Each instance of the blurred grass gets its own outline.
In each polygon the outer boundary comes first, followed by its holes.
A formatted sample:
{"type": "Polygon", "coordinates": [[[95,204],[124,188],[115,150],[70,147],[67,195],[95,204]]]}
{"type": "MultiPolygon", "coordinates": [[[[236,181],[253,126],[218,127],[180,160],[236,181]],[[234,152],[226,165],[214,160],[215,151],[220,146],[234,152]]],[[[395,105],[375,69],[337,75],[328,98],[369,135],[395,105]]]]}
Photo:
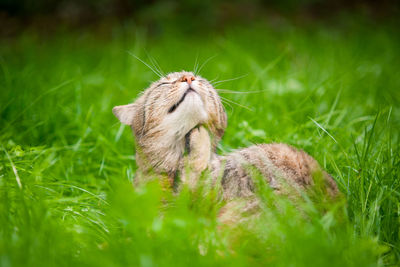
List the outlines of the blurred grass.
{"type": "Polygon", "coordinates": [[[399,261],[399,211],[400,203],[399,174],[400,74],[398,63],[400,58],[398,29],[393,25],[376,25],[345,20],[339,25],[301,25],[286,23],[274,25],[256,22],[249,27],[232,26],[221,32],[183,34],[176,30],[167,28],[158,36],[148,35],[145,29],[129,24],[114,27],[104,35],[85,31],[61,32],[44,38],[32,29],[13,39],[0,40],[0,266],[122,266],[192,265],[353,266],[393,265],[399,261]],[[300,205],[306,214],[286,200],[275,196],[265,188],[259,190],[263,200],[263,212],[259,221],[232,229],[219,226],[215,220],[222,203],[212,194],[184,191],[175,197],[155,184],[139,189],[133,189],[131,183],[136,169],[131,132],[114,118],[111,112],[113,106],[130,102],[158,76],[128,54],[128,50],[148,62],[154,57],[164,72],[194,69],[196,61],[201,64],[207,61],[200,74],[215,83],[223,97],[228,115],[228,129],[219,149],[221,154],[253,143],[285,142],[305,150],[315,157],[334,177],[347,200],[347,205],[333,205],[324,213],[319,212],[319,204],[306,201],[300,205]],[[242,91],[247,93],[233,93],[226,90],[242,91]]]}

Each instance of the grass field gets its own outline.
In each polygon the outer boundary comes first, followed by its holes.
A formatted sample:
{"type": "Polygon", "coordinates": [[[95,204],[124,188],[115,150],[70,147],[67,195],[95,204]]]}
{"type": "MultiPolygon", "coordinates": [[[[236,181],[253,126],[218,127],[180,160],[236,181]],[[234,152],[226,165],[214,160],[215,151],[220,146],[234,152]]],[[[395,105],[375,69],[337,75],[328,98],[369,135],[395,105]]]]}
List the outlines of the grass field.
{"type": "Polygon", "coordinates": [[[155,35],[131,24],[111,27],[106,31],[62,31],[46,37],[31,29],[14,39],[0,39],[0,266],[237,266],[250,265],[293,266],[370,266],[397,265],[400,258],[400,154],[399,140],[400,118],[400,36],[396,26],[344,20],[334,26],[330,23],[297,25],[289,22],[277,24],[256,23],[243,27],[233,26],[221,31],[183,33],[167,28],[155,35]],[[285,142],[305,150],[317,159],[335,178],[347,202],[328,205],[305,200],[300,210],[284,198],[278,198],[262,187],[258,192],[263,200],[261,219],[250,226],[227,228],[218,226],[216,215],[221,204],[215,195],[183,190],[178,196],[164,191],[155,183],[138,190],[130,186],[136,170],[133,139],[130,129],[121,125],[111,112],[113,106],[130,102],[158,76],[129,54],[130,52],[150,63],[154,57],[164,72],[193,70],[196,63],[203,66],[200,75],[214,82],[224,100],[228,116],[228,127],[219,149],[220,154],[255,143],[285,142]]]}

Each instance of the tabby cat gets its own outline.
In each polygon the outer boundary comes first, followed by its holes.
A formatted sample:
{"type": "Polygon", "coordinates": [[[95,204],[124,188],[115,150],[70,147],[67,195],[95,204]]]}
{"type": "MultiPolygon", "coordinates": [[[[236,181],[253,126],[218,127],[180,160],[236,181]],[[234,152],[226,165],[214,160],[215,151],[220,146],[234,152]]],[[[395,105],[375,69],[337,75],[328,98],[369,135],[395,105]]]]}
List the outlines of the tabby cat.
{"type": "Polygon", "coordinates": [[[272,189],[279,193],[285,193],[286,184],[301,189],[311,187],[315,182],[313,178],[314,174],[319,173],[327,195],[334,196],[338,193],[337,185],[329,175],[321,169],[315,159],[305,153],[285,144],[261,144],[238,150],[224,156],[216,155],[216,146],[222,137],[227,126],[227,116],[217,92],[207,80],[190,72],[176,72],[168,75],[155,82],[132,104],[113,107],[113,114],[123,123],[131,126],[136,140],[136,160],[139,168],[136,183],[156,178],[167,181],[170,186],[176,186],[179,177],[180,183],[195,187],[202,172],[206,170],[211,174],[211,182],[218,183],[222,189],[222,195],[225,200],[230,200],[254,196],[255,188],[251,169],[256,169],[265,179],[272,189]]]}

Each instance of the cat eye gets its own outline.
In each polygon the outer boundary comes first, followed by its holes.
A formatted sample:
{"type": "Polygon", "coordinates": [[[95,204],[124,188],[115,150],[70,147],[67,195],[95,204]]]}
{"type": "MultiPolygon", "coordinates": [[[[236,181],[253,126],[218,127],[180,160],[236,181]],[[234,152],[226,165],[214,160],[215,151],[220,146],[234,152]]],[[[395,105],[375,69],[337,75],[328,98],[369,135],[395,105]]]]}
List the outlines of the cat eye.
{"type": "Polygon", "coordinates": [[[159,83],[156,87],[158,87],[168,84],[172,84],[172,82],[161,82],[163,83],[159,83]]]}

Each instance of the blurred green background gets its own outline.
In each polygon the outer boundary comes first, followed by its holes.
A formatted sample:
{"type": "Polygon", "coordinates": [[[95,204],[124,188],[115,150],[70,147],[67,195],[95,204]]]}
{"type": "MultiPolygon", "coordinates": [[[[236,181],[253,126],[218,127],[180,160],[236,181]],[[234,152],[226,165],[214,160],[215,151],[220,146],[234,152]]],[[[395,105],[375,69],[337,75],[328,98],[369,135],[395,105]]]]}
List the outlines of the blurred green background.
{"type": "Polygon", "coordinates": [[[400,258],[400,154],[399,139],[400,117],[400,63],[399,5],[397,1],[329,1],[315,0],[293,1],[50,1],[21,1],[1,0],[0,8],[0,266],[243,266],[247,265],[278,266],[397,266],[400,258]],[[166,73],[202,66],[200,74],[212,82],[222,97],[228,116],[228,128],[217,152],[221,154],[256,143],[285,142],[307,151],[333,176],[347,202],[334,204],[307,198],[295,205],[283,197],[277,197],[261,184],[256,188],[261,200],[262,213],[257,221],[224,228],[217,220],[218,209],[225,204],[213,190],[201,186],[193,192],[185,188],[178,196],[163,190],[156,183],[134,189],[132,183],[136,169],[133,138],[130,129],[120,124],[111,112],[112,106],[130,103],[153,81],[158,79],[156,74],[129,53],[166,73]]]}

